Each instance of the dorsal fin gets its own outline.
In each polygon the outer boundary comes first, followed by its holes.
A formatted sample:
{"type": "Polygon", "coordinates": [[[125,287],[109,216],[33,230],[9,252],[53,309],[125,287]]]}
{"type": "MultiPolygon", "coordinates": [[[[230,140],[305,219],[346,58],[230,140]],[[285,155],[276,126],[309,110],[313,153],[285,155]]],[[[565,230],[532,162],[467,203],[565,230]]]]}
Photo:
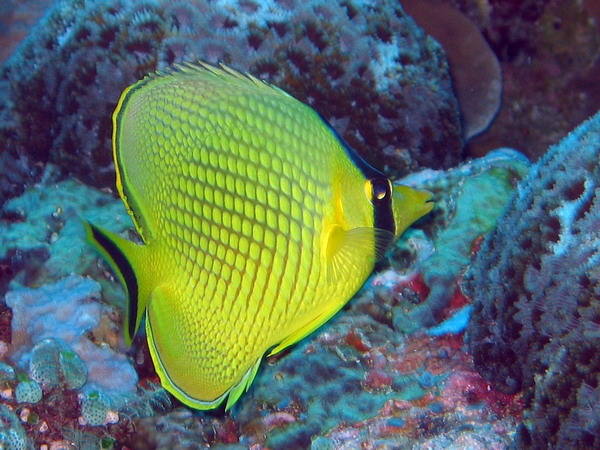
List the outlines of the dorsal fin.
{"type": "Polygon", "coordinates": [[[227,85],[245,88],[258,89],[263,94],[271,94],[280,95],[287,98],[294,98],[291,95],[279,88],[246,72],[242,73],[223,64],[216,66],[200,61],[196,63],[185,62],[172,65],[167,69],[149,74],[139,81],[131,86],[122,94],[122,98],[134,92],[143,86],[155,82],[160,82],[160,79],[179,78],[183,79],[190,77],[198,81],[203,81],[207,83],[212,83],[217,82],[222,86],[227,85]]]}

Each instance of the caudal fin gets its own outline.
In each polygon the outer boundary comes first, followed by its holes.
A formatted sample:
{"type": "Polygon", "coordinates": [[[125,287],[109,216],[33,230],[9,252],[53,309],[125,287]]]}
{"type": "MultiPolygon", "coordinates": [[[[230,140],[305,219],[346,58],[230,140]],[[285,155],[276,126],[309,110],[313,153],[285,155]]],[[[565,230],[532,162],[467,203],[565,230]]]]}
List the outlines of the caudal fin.
{"type": "Polygon", "coordinates": [[[124,326],[124,334],[126,343],[130,345],[133,338],[138,329],[145,311],[148,296],[135,269],[143,268],[143,253],[146,246],[138,245],[125,239],[116,234],[84,221],[88,241],[102,254],[120,280],[128,295],[128,304],[124,326]]]}

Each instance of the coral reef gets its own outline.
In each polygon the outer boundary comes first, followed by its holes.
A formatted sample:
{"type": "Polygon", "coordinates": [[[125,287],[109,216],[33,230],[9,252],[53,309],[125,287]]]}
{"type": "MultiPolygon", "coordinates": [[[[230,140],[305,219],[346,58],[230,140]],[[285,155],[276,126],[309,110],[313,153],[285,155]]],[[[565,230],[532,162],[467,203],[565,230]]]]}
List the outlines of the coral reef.
{"type": "Polygon", "coordinates": [[[106,297],[114,301],[117,296],[110,294],[115,291],[114,284],[103,282],[106,278],[96,264],[97,256],[85,241],[85,232],[81,222],[82,218],[98,223],[108,223],[114,232],[123,232],[132,225],[122,203],[108,194],[86,186],[74,180],[66,180],[57,184],[56,168],[47,164],[42,180],[19,197],[14,198],[7,202],[0,211],[0,296],[10,287],[28,286],[34,287],[66,277],[73,273],[93,276],[100,281],[106,297]]]}
{"type": "Polygon", "coordinates": [[[518,397],[499,393],[474,372],[470,359],[461,349],[461,334],[433,338],[414,335],[407,338],[352,307],[335,318],[314,335],[283,355],[271,358],[260,370],[255,382],[241,403],[234,407],[230,416],[216,418],[204,413],[196,414],[180,408],[160,418],[153,417],[136,421],[137,434],[124,443],[134,448],[193,448],[198,445],[217,446],[221,448],[407,448],[429,442],[450,445],[465,441],[496,442],[501,446],[507,446],[514,435],[521,405],[518,397]],[[467,419],[473,426],[466,430],[462,424],[467,419]]]}
{"type": "Polygon", "coordinates": [[[134,392],[137,381],[137,374],[124,355],[117,353],[108,346],[99,346],[90,340],[86,334],[100,327],[100,318],[107,314],[106,307],[96,300],[100,298],[100,285],[94,281],[76,276],[72,276],[49,285],[44,285],[38,289],[20,288],[9,291],[5,297],[5,302],[13,311],[11,352],[13,358],[22,367],[29,367],[32,378],[41,383],[50,386],[60,384],[69,389],[78,389],[85,383],[115,392],[134,392]]]}
{"type": "Polygon", "coordinates": [[[231,415],[220,418],[179,409],[160,417],[150,417],[135,421],[138,432],[124,442],[131,447],[169,447],[192,448],[197,444],[239,447],[265,446],[271,448],[310,448],[404,447],[427,444],[440,447],[474,443],[508,446],[514,435],[522,406],[519,394],[508,394],[497,391],[472,370],[470,357],[462,351],[462,335],[473,307],[459,289],[457,280],[469,263],[473,243],[493,227],[513,189],[529,168],[528,160],[515,151],[504,149],[447,172],[425,171],[401,181],[430,189],[435,195],[439,211],[411,231],[391,256],[391,267],[375,275],[352,302],[335,318],[316,333],[282,355],[270,358],[258,373],[255,383],[231,415]],[[412,322],[408,338],[403,331],[408,327],[407,312],[418,303],[426,305],[433,290],[442,298],[440,310],[430,325],[446,318],[440,325],[421,331],[424,323],[412,322]],[[467,433],[460,424],[464,419],[476,424],[467,433]],[[431,288],[424,283],[425,276],[431,282],[431,288]]]}
{"type": "Polygon", "coordinates": [[[487,129],[500,109],[502,90],[502,77],[500,65],[496,56],[487,43],[477,26],[457,9],[442,1],[425,0],[416,2],[412,1],[403,2],[404,8],[426,32],[433,37],[443,46],[448,59],[454,89],[459,103],[465,139],[469,139],[487,129]]]}
{"type": "MultiPolygon", "coordinates": [[[[29,356],[29,372],[32,378],[46,387],[53,387],[60,386],[66,389],[78,389],[82,387],[87,380],[87,368],[83,360],[75,353],[70,348],[64,341],[52,338],[48,338],[41,341],[33,347],[29,356]]],[[[20,323],[16,322],[14,326],[18,327],[20,323]]]]}
{"type": "MultiPolygon", "coordinates": [[[[96,0],[57,1],[39,24],[0,69],[0,91],[6,94],[7,101],[0,105],[0,141],[13,162],[20,161],[28,180],[35,179],[40,168],[31,163],[50,161],[58,165],[61,170],[97,186],[114,186],[110,146],[111,114],[122,90],[129,84],[155,69],[162,69],[173,62],[200,58],[212,63],[223,62],[271,81],[312,106],[331,122],[348,141],[370,161],[398,176],[420,167],[446,168],[460,161],[462,148],[459,118],[443,52],[437,43],[423,33],[394,1],[376,2],[358,0],[335,3],[319,0],[304,2],[294,0],[259,2],[240,0],[199,1],[147,0],[136,2],[96,0]]],[[[7,181],[1,187],[6,195],[13,194],[20,183],[7,181]]]]}
{"type": "Polygon", "coordinates": [[[425,171],[403,178],[403,183],[420,187],[432,192],[436,207],[430,216],[407,233],[397,244],[391,255],[392,265],[399,268],[410,264],[421,277],[414,283],[421,283],[418,296],[411,302],[388,305],[384,302],[378,302],[384,307],[390,306],[395,330],[405,333],[411,333],[424,327],[434,326],[447,316],[448,308],[459,306],[454,300],[457,296],[457,280],[469,263],[472,250],[478,239],[493,228],[517,182],[526,175],[529,165],[528,160],[518,152],[508,149],[499,149],[484,157],[447,171],[425,171]]]}
{"type": "Polygon", "coordinates": [[[170,408],[170,401],[162,389],[153,384],[154,372],[141,385],[132,360],[126,353],[120,332],[121,322],[119,310],[123,294],[108,274],[106,267],[97,264],[97,254],[87,245],[81,221],[82,217],[109,224],[113,230],[122,232],[132,225],[121,203],[110,195],[71,180],[56,183],[55,170],[48,164],[43,181],[5,204],[0,214],[2,286],[3,301],[0,305],[0,358],[7,361],[0,368],[0,394],[4,403],[14,408],[29,435],[36,444],[54,445],[63,448],[97,448],[104,438],[130,432],[131,418],[148,416],[170,408]],[[100,283],[69,272],[94,276],[100,283]],[[87,430],[102,425],[100,429],[82,433],[82,426],[87,430]],[[40,392],[32,383],[41,388],[42,397],[37,402],[40,392]],[[110,307],[103,299],[114,302],[110,307]]]}
{"type": "Polygon", "coordinates": [[[51,5],[54,0],[4,0],[0,5],[0,63],[1,65],[28,33],[32,26],[41,18],[44,13],[51,5]]]}
{"type": "MultiPolygon", "coordinates": [[[[517,2],[510,0],[426,0],[416,1],[404,0],[403,4],[409,13],[415,13],[416,22],[435,37],[439,31],[436,24],[429,16],[443,15],[443,26],[458,26],[465,19],[453,11],[444,12],[451,6],[475,23],[499,61],[503,80],[502,105],[496,118],[486,131],[468,141],[466,151],[470,156],[479,157],[496,148],[506,146],[518,149],[533,160],[537,160],[547,148],[600,108],[600,90],[597,81],[600,77],[600,10],[597,0],[570,0],[560,1],[528,0],[517,2]],[[415,8],[428,13],[425,17],[414,10],[415,8]]],[[[451,73],[454,67],[467,67],[474,63],[472,55],[462,49],[452,50],[463,33],[457,33],[449,40],[439,39],[448,55],[451,73]]],[[[463,114],[466,107],[460,93],[461,87],[455,85],[463,114]]],[[[474,94],[470,100],[481,101],[483,97],[474,94]]],[[[482,78],[477,72],[471,72],[469,76],[482,78]]]]}
{"type": "Polygon", "coordinates": [[[487,237],[466,277],[465,287],[469,295],[476,300],[472,322],[469,328],[469,345],[477,365],[486,378],[493,381],[504,391],[513,393],[522,389],[526,406],[529,429],[523,428],[521,442],[522,446],[568,448],[591,448],[600,446],[600,418],[595,401],[600,395],[600,166],[600,112],[569,134],[563,141],[551,148],[518,186],[496,228],[487,237]]]}
{"type": "Polygon", "coordinates": [[[481,156],[491,149],[501,146],[509,146],[525,153],[533,160],[537,160],[551,144],[557,142],[577,125],[600,109],[600,90],[597,81],[600,77],[600,16],[594,9],[598,10],[596,0],[569,0],[561,1],[527,0],[520,2],[509,0],[442,0],[457,7],[475,22],[499,59],[503,74],[503,105],[497,117],[487,132],[474,138],[467,146],[468,153],[473,156],[481,156]]]}
{"type": "Polygon", "coordinates": [[[15,398],[18,403],[37,403],[41,401],[43,396],[43,392],[41,387],[39,383],[34,380],[26,379],[18,383],[15,392],[15,398]]]}
{"type": "Polygon", "coordinates": [[[9,365],[3,362],[0,362],[0,386],[4,387],[5,383],[11,382],[15,380],[15,372],[13,368],[9,365]]]}
{"type": "Polygon", "coordinates": [[[535,39],[532,39],[536,32],[537,23],[544,14],[546,9],[551,3],[544,0],[525,0],[517,3],[509,0],[449,0],[456,6],[463,11],[472,19],[479,24],[488,41],[499,58],[504,61],[515,60],[534,53],[536,48],[535,39]]]}
{"type": "Polygon", "coordinates": [[[469,356],[461,350],[463,333],[471,307],[456,288],[457,280],[470,252],[471,241],[490,227],[511,185],[527,167],[526,159],[514,152],[503,150],[448,172],[426,171],[405,179],[409,184],[427,186],[436,196],[439,211],[428,221],[422,221],[392,253],[388,268],[372,278],[355,300],[328,326],[290,350],[268,360],[241,404],[224,417],[178,408],[170,412],[170,402],[163,389],[156,387],[157,380],[145,347],[136,341],[126,357],[119,332],[115,328],[124,295],[94,254],[86,255],[83,232],[77,225],[81,216],[94,219],[123,234],[131,224],[119,202],[109,195],[69,180],[56,183],[50,167],[47,180],[4,205],[1,227],[9,250],[4,255],[6,300],[13,314],[0,313],[0,335],[9,343],[5,382],[0,376],[4,401],[21,416],[29,437],[38,445],[69,442],[97,447],[101,439],[131,448],[196,448],[200,445],[296,447],[301,446],[351,448],[356,445],[416,445],[423,442],[441,446],[464,442],[491,442],[506,446],[514,435],[521,408],[519,396],[498,392],[476,374],[469,356]],[[437,319],[446,321],[426,333],[414,331],[408,338],[400,332],[403,314],[417,300],[423,302],[434,286],[426,287],[422,273],[437,250],[449,259],[444,298],[447,304],[437,319]],[[38,361],[54,379],[66,380],[64,363],[82,361],[87,371],[86,384],[47,383],[39,376],[38,361]],[[18,403],[15,392],[23,377],[34,379],[42,385],[43,395],[39,403],[18,403]],[[26,264],[15,259],[15,255],[42,247],[45,257],[26,264]],[[473,211],[469,212],[468,194],[484,190],[488,204],[470,203],[473,211]],[[75,264],[63,246],[77,248],[75,264]],[[104,286],[83,276],[90,274],[104,286]],[[80,275],[64,276],[67,269],[80,275]],[[463,427],[466,420],[473,425],[467,430],[463,427]],[[103,300],[112,300],[115,304],[109,307],[103,300]],[[38,348],[46,349],[38,359],[38,348]],[[128,393],[118,391],[126,384],[128,393]],[[1,329],[13,325],[10,333],[1,329]]]}
{"type": "Polygon", "coordinates": [[[19,418],[6,406],[0,403],[0,447],[15,450],[25,450],[30,448],[30,443],[24,429],[21,424],[19,418]]]}
{"type": "MultiPolygon", "coordinates": [[[[0,292],[0,448],[200,448],[404,448],[600,447],[600,220],[600,114],[581,126],[531,168],[523,155],[504,149],[450,170],[462,160],[462,131],[444,53],[394,1],[202,0],[58,0],[0,70],[0,292]],[[64,177],[70,174],[98,187],[114,185],[110,147],[110,115],[123,88],[148,72],[185,59],[198,59],[229,64],[277,84],[322,113],[367,159],[396,177],[427,166],[443,170],[425,170],[404,179],[405,183],[434,192],[435,212],[415,225],[392,250],[360,293],[326,326],[283,353],[267,359],[246,397],[227,414],[201,413],[173,404],[154,373],[143,337],[126,350],[120,332],[124,294],[110,272],[85,243],[81,217],[136,239],[124,207],[110,195],[64,177]]],[[[503,107],[489,130],[469,141],[469,153],[477,156],[504,145],[520,149],[533,159],[600,106],[598,9],[589,1],[436,0],[437,4],[455,7],[476,24],[503,67],[503,107]]],[[[0,5],[0,43],[14,44],[31,22],[32,4],[48,4],[48,0],[7,1],[0,5]]],[[[439,37],[453,67],[472,65],[472,52],[452,54],[453,48],[466,46],[439,37]]],[[[465,18],[449,12],[444,19],[455,25],[465,18]]],[[[497,87],[497,72],[479,79],[497,87]]],[[[479,96],[490,109],[474,116],[490,118],[492,102],[479,96]]]]}
{"type": "Polygon", "coordinates": [[[8,361],[14,365],[5,364],[0,370],[0,393],[5,403],[15,409],[29,436],[38,444],[56,444],[62,440],[85,443],[97,448],[106,431],[98,430],[82,436],[68,436],[70,428],[76,435],[80,427],[106,426],[110,428],[109,436],[128,432],[133,417],[144,417],[170,408],[170,402],[163,390],[148,381],[142,386],[138,384],[138,376],[130,358],[124,354],[122,339],[113,344],[116,348],[101,340],[107,309],[100,301],[100,288],[97,282],[74,274],[53,284],[47,284],[37,289],[19,287],[8,291],[5,297],[6,304],[13,311],[11,340],[8,344],[8,361]]]}
{"type": "Polygon", "coordinates": [[[83,395],[81,399],[81,422],[85,425],[96,426],[105,425],[110,422],[114,421],[118,421],[118,415],[110,409],[110,402],[103,393],[95,390],[83,395]]]}

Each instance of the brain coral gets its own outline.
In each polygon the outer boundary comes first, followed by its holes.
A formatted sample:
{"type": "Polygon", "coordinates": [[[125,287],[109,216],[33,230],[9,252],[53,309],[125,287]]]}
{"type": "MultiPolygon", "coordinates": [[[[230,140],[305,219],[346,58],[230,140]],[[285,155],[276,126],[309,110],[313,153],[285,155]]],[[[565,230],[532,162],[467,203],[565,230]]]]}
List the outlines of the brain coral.
{"type": "Polygon", "coordinates": [[[489,234],[466,277],[466,290],[476,301],[472,322],[468,330],[470,345],[477,366],[484,375],[508,391],[523,390],[529,429],[522,427],[521,446],[561,448],[600,448],[600,236],[600,112],[582,124],[557,145],[553,145],[518,186],[503,216],[494,231],[489,234]]]}
{"type": "MultiPolygon", "coordinates": [[[[111,115],[122,89],[147,73],[179,61],[201,59],[212,63],[223,62],[273,82],[314,107],[335,126],[349,142],[368,158],[397,176],[422,166],[447,167],[459,161],[462,147],[458,112],[442,48],[418,28],[395,1],[376,2],[365,0],[326,1],[269,0],[260,2],[249,0],[143,0],[132,2],[121,0],[62,0],[57,2],[0,70],[0,92],[7,100],[0,107],[0,154],[10,155],[12,175],[35,170],[30,161],[51,161],[85,181],[98,186],[113,186],[113,179],[110,147],[111,115]]],[[[2,193],[14,195],[20,182],[7,177],[0,185],[2,193]]]]}

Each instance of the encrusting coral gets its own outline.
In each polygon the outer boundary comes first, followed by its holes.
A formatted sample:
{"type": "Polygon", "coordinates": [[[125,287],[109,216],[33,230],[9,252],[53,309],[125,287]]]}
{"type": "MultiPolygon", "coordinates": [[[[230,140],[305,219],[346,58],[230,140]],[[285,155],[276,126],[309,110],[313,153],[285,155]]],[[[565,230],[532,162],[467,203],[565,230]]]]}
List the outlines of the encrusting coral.
{"type": "Polygon", "coordinates": [[[57,170],[51,164],[47,164],[42,180],[20,196],[10,199],[0,211],[0,266],[7,268],[0,272],[0,296],[9,288],[21,286],[38,286],[56,281],[73,273],[92,275],[99,281],[107,297],[114,298],[111,294],[112,284],[104,282],[96,263],[97,257],[93,250],[85,244],[85,232],[81,222],[82,216],[97,223],[109,223],[113,231],[122,232],[131,226],[131,221],[124,208],[122,202],[114,200],[109,194],[89,187],[74,180],[67,180],[57,183],[58,177],[57,170]]]}
{"type": "Polygon", "coordinates": [[[125,356],[107,346],[99,346],[89,340],[88,334],[100,326],[100,318],[107,313],[104,305],[92,299],[100,299],[100,286],[92,280],[72,275],[53,284],[45,285],[38,289],[18,288],[6,293],[5,302],[13,311],[11,357],[24,368],[29,367],[32,378],[41,383],[51,385],[60,384],[69,389],[78,389],[86,383],[102,389],[120,393],[134,393],[138,379],[136,372],[125,356]]]}
{"type": "MultiPolygon", "coordinates": [[[[66,428],[81,426],[89,427],[112,426],[111,433],[117,434],[128,427],[123,418],[142,417],[170,408],[170,401],[164,391],[148,380],[141,386],[132,360],[126,355],[122,344],[113,350],[107,343],[95,341],[107,312],[100,299],[99,285],[91,279],[73,275],[52,284],[47,284],[38,289],[20,287],[9,290],[4,299],[13,312],[12,324],[12,339],[8,344],[8,361],[17,369],[8,364],[0,366],[0,395],[5,403],[16,410],[28,433],[37,443],[56,443],[56,438],[67,437],[66,428]]],[[[86,437],[96,449],[102,429],[86,437]]],[[[0,448],[3,442],[2,431],[0,426],[0,448]]]]}
{"type": "MultiPolygon", "coordinates": [[[[110,146],[111,114],[123,88],[150,72],[180,61],[201,59],[213,63],[222,62],[270,81],[315,108],[365,157],[396,176],[421,167],[445,168],[460,161],[462,146],[457,103],[452,91],[447,65],[441,47],[419,29],[395,1],[375,2],[359,0],[341,2],[288,0],[259,2],[222,0],[210,2],[201,1],[147,0],[132,2],[121,0],[59,0],[0,70],[0,90],[6,93],[7,100],[0,108],[0,140],[13,161],[52,161],[63,171],[97,186],[114,186],[110,146]]],[[[2,191],[12,196],[19,182],[8,179],[2,191]]],[[[29,170],[35,172],[35,165],[29,164],[29,170]]]]}
{"type": "Polygon", "coordinates": [[[28,379],[20,381],[15,390],[15,398],[18,403],[37,403],[42,400],[43,393],[42,389],[39,383],[34,380],[28,379]]]}
{"type": "MultiPolygon", "coordinates": [[[[415,270],[393,261],[393,268],[376,277],[330,326],[284,354],[270,360],[260,373],[245,402],[226,417],[215,417],[178,409],[169,414],[170,403],[164,390],[156,387],[156,374],[140,362],[139,342],[131,351],[140,380],[134,386],[133,362],[126,357],[118,333],[116,343],[102,338],[103,321],[112,313],[104,301],[114,301],[116,310],[125,294],[107,287],[117,283],[85,253],[83,229],[75,225],[83,218],[92,218],[122,235],[132,226],[118,199],[70,180],[58,182],[49,174],[50,179],[6,203],[1,214],[19,219],[0,223],[0,230],[15,254],[25,249],[43,248],[48,259],[33,267],[21,267],[7,283],[7,303],[13,308],[11,356],[19,375],[33,376],[27,358],[35,344],[44,346],[45,339],[61,339],[81,358],[88,370],[87,383],[79,390],[67,389],[63,385],[44,390],[41,402],[27,406],[31,417],[40,416],[38,425],[27,424],[26,431],[37,444],[50,444],[61,439],[98,444],[98,434],[105,433],[131,449],[205,444],[238,445],[266,442],[274,447],[335,446],[378,443],[389,446],[408,445],[427,439],[434,442],[498,442],[507,445],[514,430],[519,407],[518,397],[499,393],[477,376],[467,356],[460,350],[464,323],[436,330],[436,334],[403,336],[397,322],[382,320],[376,308],[396,307],[400,311],[410,296],[401,269],[415,270]],[[464,432],[463,410],[478,423],[464,432]],[[127,400],[115,405],[119,387],[128,390],[127,400]],[[75,255],[63,251],[65,246],[80,249],[75,255]],[[96,282],[82,275],[104,282],[102,290],[96,282]],[[66,270],[80,274],[65,278],[66,270]],[[74,430],[71,438],[65,428],[74,430]]],[[[417,239],[430,239],[427,245],[453,257],[443,281],[450,294],[468,257],[471,240],[489,228],[508,192],[527,163],[516,152],[502,151],[454,169],[445,177],[443,171],[427,171],[413,177],[413,186],[425,185],[434,192],[439,208],[431,223],[423,223],[392,256],[399,261],[417,239]],[[465,189],[475,191],[485,186],[488,205],[470,214],[465,189]],[[445,239],[437,238],[446,228],[457,229],[445,239]],[[469,220],[477,223],[469,232],[469,220]]],[[[18,385],[7,365],[7,391],[18,385]]],[[[53,371],[62,351],[49,351],[53,371]]],[[[12,396],[7,402],[21,409],[12,396]]],[[[444,258],[439,257],[437,267],[442,267],[444,258]]]]}
{"type": "Polygon", "coordinates": [[[523,427],[521,446],[568,448],[595,448],[600,446],[600,416],[597,405],[600,391],[600,112],[573,131],[559,144],[552,146],[518,186],[493,232],[489,234],[466,276],[465,289],[476,302],[471,325],[468,330],[470,347],[479,370],[502,389],[512,393],[523,390],[529,429],[523,427]]]}
{"type": "Polygon", "coordinates": [[[29,372],[32,378],[46,387],[60,386],[66,389],[78,389],[82,387],[87,380],[87,367],[81,358],[74,352],[69,347],[66,343],[58,339],[50,338],[41,341],[36,345],[32,349],[29,356],[29,372]]]}
{"type": "Polygon", "coordinates": [[[444,311],[450,306],[457,287],[457,280],[469,263],[472,250],[479,238],[493,228],[517,182],[526,175],[530,162],[520,153],[510,149],[498,149],[483,157],[446,171],[427,170],[402,178],[403,183],[420,187],[432,192],[436,206],[430,217],[413,227],[398,243],[392,254],[392,265],[400,266],[416,259],[413,269],[419,273],[424,290],[422,298],[392,308],[394,326],[397,331],[410,333],[436,325],[443,319],[444,311]]]}
{"type": "Polygon", "coordinates": [[[5,448],[13,450],[25,450],[30,448],[31,444],[22,426],[18,417],[6,406],[0,403],[0,448],[5,448]]]}

